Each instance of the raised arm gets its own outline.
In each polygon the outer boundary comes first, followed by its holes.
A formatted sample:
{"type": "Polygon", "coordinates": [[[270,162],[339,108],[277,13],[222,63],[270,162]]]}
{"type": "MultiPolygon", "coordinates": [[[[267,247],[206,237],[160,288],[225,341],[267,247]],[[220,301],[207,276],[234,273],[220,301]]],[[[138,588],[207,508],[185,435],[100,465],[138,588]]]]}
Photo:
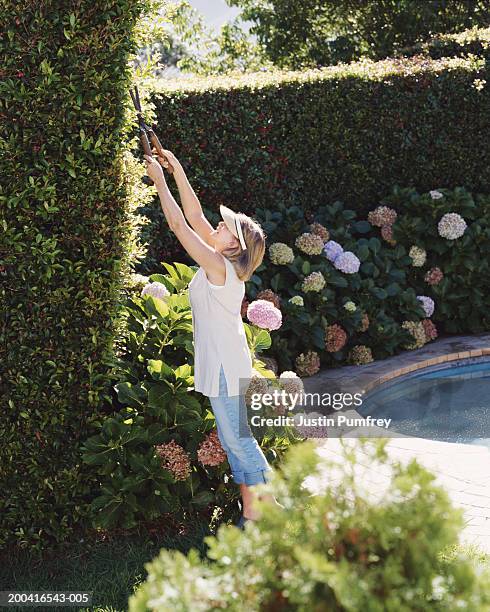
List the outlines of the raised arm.
{"type": "MultiPolygon", "coordinates": [[[[204,241],[211,246],[213,244],[210,238],[210,234],[214,229],[204,215],[200,202],[188,180],[183,167],[172,152],[164,149],[164,152],[174,170],[173,174],[178,188],[184,214],[188,222],[200,237],[204,241]]],[[[168,167],[168,164],[164,158],[160,157],[158,159],[163,167],[168,167]]]]}
{"type": "Polygon", "coordinates": [[[223,285],[226,277],[226,268],[223,256],[203,240],[187,223],[181,209],[173,197],[166,182],[161,165],[155,159],[145,155],[148,176],[153,180],[159,195],[163,212],[170,228],[191,258],[203,267],[210,282],[219,285],[223,285]]]}

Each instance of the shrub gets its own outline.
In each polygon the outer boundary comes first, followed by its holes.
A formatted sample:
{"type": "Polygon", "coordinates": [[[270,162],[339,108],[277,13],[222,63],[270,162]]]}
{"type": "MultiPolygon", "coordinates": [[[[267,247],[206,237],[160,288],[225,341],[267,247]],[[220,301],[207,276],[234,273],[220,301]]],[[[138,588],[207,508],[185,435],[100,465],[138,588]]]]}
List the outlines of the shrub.
{"type": "Polygon", "coordinates": [[[126,175],[133,161],[128,152],[129,127],[125,118],[131,76],[127,59],[137,48],[136,24],[155,2],[148,0],[114,0],[100,4],[85,0],[71,3],[4,0],[0,9],[0,51],[1,55],[0,112],[2,119],[0,174],[0,198],[2,245],[0,249],[2,378],[0,385],[2,416],[0,424],[0,546],[11,544],[41,548],[48,542],[64,540],[87,516],[94,473],[80,462],[80,444],[102,412],[110,381],[113,341],[118,332],[118,297],[135,244],[130,212],[135,200],[133,177],[126,175]]]}
{"type": "Polygon", "coordinates": [[[255,523],[247,523],[243,532],[233,526],[220,526],[217,535],[205,538],[209,548],[205,561],[194,548],[186,556],[176,551],[161,550],[159,556],[146,565],[148,579],[129,600],[129,612],[148,610],[166,611],[223,609],[230,610],[336,610],[341,611],[378,610],[393,611],[464,609],[478,612],[490,604],[489,573],[460,554],[445,554],[458,543],[458,535],[463,526],[461,511],[453,508],[445,491],[434,483],[434,477],[414,460],[404,466],[387,458],[382,444],[366,446],[361,463],[388,476],[385,488],[373,490],[360,475],[357,445],[348,445],[335,463],[321,459],[309,441],[290,449],[282,474],[274,473],[272,483],[261,487],[272,491],[285,509],[262,502],[262,518],[255,523]]]}
{"type": "MultiPolygon", "coordinates": [[[[196,511],[211,514],[217,507],[226,519],[233,511],[233,503],[238,498],[239,490],[231,481],[228,461],[216,459],[223,456],[213,437],[216,426],[208,398],[193,391],[193,350],[192,317],[186,289],[196,270],[177,262],[174,266],[165,263],[167,274],[151,274],[147,281],[161,285],[156,295],[132,287],[125,305],[126,327],[120,341],[116,390],[119,404],[117,412],[100,420],[98,433],[85,441],[82,460],[98,474],[101,489],[95,492],[91,508],[94,516],[94,525],[106,528],[117,526],[131,528],[167,513],[191,514],[196,511]]],[[[259,441],[268,460],[274,464],[295,437],[284,430],[281,434],[264,436],[259,441]]],[[[271,345],[268,331],[244,324],[250,348],[254,355],[271,345]]],[[[264,366],[255,358],[254,367],[264,373],[264,366]]]]}
{"type": "Polygon", "coordinates": [[[284,323],[275,334],[269,354],[274,356],[282,369],[301,368],[302,375],[314,374],[319,367],[303,367],[302,363],[308,351],[313,351],[323,366],[347,363],[352,348],[358,344],[369,346],[375,358],[383,358],[400,349],[409,336],[401,327],[402,320],[409,319],[419,320],[426,316],[414,289],[406,286],[406,271],[412,260],[404,247],[393,248],[376,236],[379,230],[364,220],[358,220],[355,211],[345,209],[341,201],[320,207],[315,215],[316,221],[328,229],[330,238],[321,254],[308,255],[294,247],[297,235],[301,235],[308,223],[304,209],[279,204],[276,214],[259,208],[255,213],[272,242],[280,241],[293,249],[293,259],[288,265],[275,264],[268,253],[247,286],[248,299],[253,299],[259,291],[270,289],[280,296],[284,323]],[[328,330],[336,325],[341,327],[346,336],[342,342],[330,339],[328,330]],[[302,307],[298,308],[298,296],[302,298],[302,307]],[[366,327],[366,316],[371,325],[366,327]]]}
{"type": "Polygon", "coordinates": [[[440,188],[437,194],[420,194],[414,189],[395,189],[382,201],[398,210],[398,218],[393,227],[395,239],[400,246],[406,246],[414,242],[427,251],[427,259],[422,267],[408,269],[406,282],[418,292],[431,296],[437,304],[432,318],[442,332],[459,333],[466,332],[479,333],[490,329],[490,315],[488,307],[488,300],[490,285],[490,262],[488,256],[490,245],[490,196],[481,194],[473,195],[464,187],[458,187],[453,190],[440,188]]]}
{"type": "MultiPolygon", "coordinates": [[[[259,208],[256,213],[272,243],[280,241],[291,248],[292,258],[288,264],[276,264],[269,251],[247,286],[247,299],[254,299],[258,292],[271,290],[280,297],[283,324],[275,334],[269,354],[275,357],[281,369],[292,369],[299,354],[314,350],[323,367],[352,361],[352,349],[357,345],[364,346],[362,362],[367,363],[371,354],[374,359],[381,359],[407,348],[418,348],[441,333],[479,332],[490,329],[490,320],[486,303],[490,281],[490,265],[486,253],[490,247],[490,197],[482,194],[473,195],[464,188],[434,190],[420,195],[415,189],[395,187],[367,216],[375,225],[346,209],[340,201],[319,208],[313,218],[329,230],[329,238],[321,254],[306,254],[295,246],[296,237],[310,224],[306,213],[298,207],[279,205],[276,214],[259,208]],[[381,236],[388,220],[395,241],[387,241],[381,236]],[[340,342],[336,325],[347,335],[340,342]],[[428,317],[433,318],[429,323],[421,324],[428,317]],[[314,290],[309,286],[317,280],[314,290]]],[[[302,368],[302,373],[315,370],[302,368]]]]}

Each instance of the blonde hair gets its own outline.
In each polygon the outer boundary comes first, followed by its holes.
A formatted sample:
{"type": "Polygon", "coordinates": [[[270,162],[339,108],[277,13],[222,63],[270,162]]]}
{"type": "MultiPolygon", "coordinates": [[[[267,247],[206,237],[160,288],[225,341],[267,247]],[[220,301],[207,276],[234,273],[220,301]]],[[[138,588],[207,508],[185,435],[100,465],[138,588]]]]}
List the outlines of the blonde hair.
{"type": "Polygon", "coordinates": [[[236,213],[241,225],[243,235],[247,248],[243,250],[238,240],[237,246],[225,249],[222,253],[233,265],[239,279],[243,281],[248,281],[251,277],[256,269],[262,262],[265,252],[266,235],[260,225],[253,219],[243,213],[236,213]]]}

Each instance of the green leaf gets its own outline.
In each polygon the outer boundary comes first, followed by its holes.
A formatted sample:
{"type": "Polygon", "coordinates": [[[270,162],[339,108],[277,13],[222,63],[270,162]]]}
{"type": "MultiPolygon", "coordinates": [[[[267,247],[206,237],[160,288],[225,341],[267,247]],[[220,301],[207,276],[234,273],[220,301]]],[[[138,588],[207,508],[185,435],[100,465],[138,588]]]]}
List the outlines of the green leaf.
{"type": "Polygon", "coordinates": [[[331,276],[333,277],[329,278],[328,283],[337,287],[345,288],[348,287],[348,282],[346,278],[342,276],[338,275],[333,275],[331,276]]]}
{"type": "Polygon", "coordinates": [[[142,297],[145,301],[145,310],[148,315],[152,315],[158,318],[162,319],[166,319],[169,314],[169,308],[165,301],[159,298],[150,295],[142,297]]]}
{"type": "Polygon", "coordinates": [[[389,296],[393,296],[398,294],[401,290],[400,285],[397,284],[399,283],[391,283],[386,287],[386,291],[389,296]]]}
{"type": "Polygon", "coordinates": [[[257,334],[254,339],[254,346],[255,352],[260,352],[267,349],[271,347],[271,336],[267,330],[262,329],[257,334]]]}
{"type": "Polygon", "coordinates": [[[371,229],[371,225],[368,221],[362,220],[354,223],[353,223],[352,227],[356,232],[361,233],[366,233],[370,231],[371,229]]]}
{"type": "Polygon", "coordinates": [[[359,246],[357,250],[357,255],[361,262],[365,261],[369,256],[369,249],[368,245],[362,244],[364,245],[359,246]]]}
{"type": "Polygon", "coordinates": [[[373,237],[369,239],[369,248],[374,252],[372,253],[376,254],[379,252],[381,248],[381,244],[380,240],[374,237],[373,237]]]}
{"type": "Polygon", "coordinates": [[[361,264],[360,269],[361,272],[366,275],[372,275],[374,271],[375,265],[371,262],[365,262],[361,264]]]}
{"type": "Polygon", "coordinates": [[[374,287],[370,289],[370,292],[376,297],[381,300],[385,299],[388,295],[387,291],[385,289],[378,287],[374,287]]]}
{"type": "Polygon", "coordinates": [[[146,391],[141,386],[137,385],[133,386],[131,382],[126,381],[116,384],[114,387],[117,393],[118,399],[121,403],[136,408],[142,407],[147,395],[146,391]]]}
{"type": "Polygon", "coordinates": [[[208,504],[212,502],[214,498],[213,494],[209,491],[201,491],[192,497],[191,502],[191,504],[199,506],[203,506],[208,504]]]}

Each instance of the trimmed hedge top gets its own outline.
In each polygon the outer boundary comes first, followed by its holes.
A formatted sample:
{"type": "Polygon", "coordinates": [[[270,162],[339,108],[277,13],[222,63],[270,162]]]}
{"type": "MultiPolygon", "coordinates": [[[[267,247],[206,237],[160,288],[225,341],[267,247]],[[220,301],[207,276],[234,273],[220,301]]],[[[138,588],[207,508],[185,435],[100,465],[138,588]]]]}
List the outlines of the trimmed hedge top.
{"type": "Polygon", "coordinates": [[[424,53],[429,55],[434,58],[441,57],[447,57],[472,53],[475,54],[486,54],[490,48],[490,28],[481,28],[476,27],[454,34],[440,34],[424,42],[402,49],[399,54],[405,56],[409,56],[420,53],[424,53]]]}
{"type": "Polygon", "coordinates": [[[293,83],[314,82],[324,80],[346,79],[350,77],[374,81],[382,81],[390,77],[405,77],[427,72],[434,73],[450,70],[473,70],[479,65],[484,66],[484,60],[475,58],[447,57],[436,59],[420,56],[390,58],[379,61],[364,59],[357,62],[301,71],[290,71],[278,70],[258,72],[228,76],[157,79],[149,81],[152,91],[156,94],[160,93],[189,92],[203,92],[219,90],[249,89],[254,90],[274,86],[278,87],[293,83]]]}

